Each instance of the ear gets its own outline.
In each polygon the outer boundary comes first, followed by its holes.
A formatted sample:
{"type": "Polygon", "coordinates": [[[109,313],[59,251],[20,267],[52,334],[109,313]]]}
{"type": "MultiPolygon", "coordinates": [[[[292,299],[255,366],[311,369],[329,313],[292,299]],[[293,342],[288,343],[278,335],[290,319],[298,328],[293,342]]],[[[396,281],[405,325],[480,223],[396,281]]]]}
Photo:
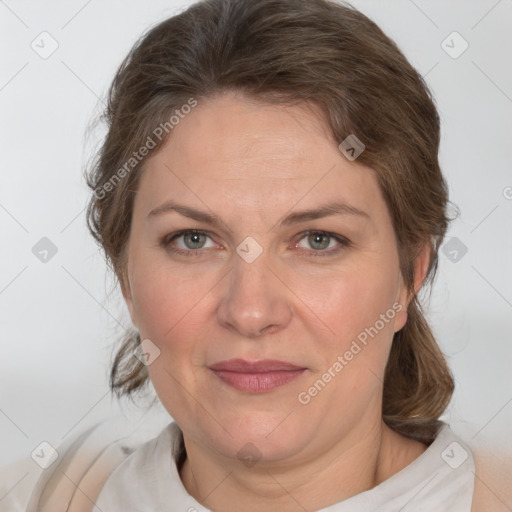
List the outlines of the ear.
{"type": "Polygon", "coordinates": [[[402,275],[400,277],[400,290],[397,302],[401,307],[395,318],[394,330],[397,332],[403,328],[407,320],[407,312],[409,304],[421,288],[427,276],[430,263],[431,253],[431,246],[429,242],[424,242],[420,247],[419,251],[414,261],[414,267],[413,292],[407,288],[402,275]]]}
{"type": "Polygon", "coordinates": [[[129,312],[132,323],[136,328],[138,328],[133,304],[133,300],[130,283],[126,272],[120,281],[121,291],[129,312]]]}
{"type": "MultiPolygon", "coordinates": [[[[420,249],[414,263],[414,296],[418,293],[422,286],[427,276],[430,264],[432,246],[431,246],[430,242],[424,242],[420,247],[420,249]]],[[[411,293],[408,301],[412,300],[413,296],[411,293]]]]}

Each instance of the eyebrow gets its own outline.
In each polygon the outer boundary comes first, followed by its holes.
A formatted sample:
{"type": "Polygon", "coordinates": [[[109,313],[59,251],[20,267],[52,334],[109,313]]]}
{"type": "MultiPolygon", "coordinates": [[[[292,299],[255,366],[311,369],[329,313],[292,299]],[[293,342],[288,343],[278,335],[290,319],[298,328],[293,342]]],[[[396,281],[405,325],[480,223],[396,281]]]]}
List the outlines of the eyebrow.
{"type": "MultiPolygon", "coordinates": [[[[305,210],[291,213],[281,218],[276,224],[283,226],[288,226],[311,220],[337,215],[351,215],[369,219],[371,218],[367,213],[347,203],[332,202],[313,209],[305,210]]],[[[225,226],[225,223],[215,214],[208,213],[185,205],[179,204],[172,200],[164,203],[151,211],[148,215],[148,219],[167,213],[174,211],[184,216],[215,227],[225,226]]]]}

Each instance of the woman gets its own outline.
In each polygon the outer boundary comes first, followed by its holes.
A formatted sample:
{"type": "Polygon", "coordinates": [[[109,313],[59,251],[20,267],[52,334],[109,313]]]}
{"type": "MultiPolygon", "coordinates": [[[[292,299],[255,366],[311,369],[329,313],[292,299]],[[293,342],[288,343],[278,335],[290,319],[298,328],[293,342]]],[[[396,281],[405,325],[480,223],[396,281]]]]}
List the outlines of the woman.
{"type": "Polygon", "coordinates": [[[474,463],[471,451],[439,418],[449,402],[455,384],[423,314],[416,294],[435,274],[438,250],[447,228],[447,188],[438,164],[439,118],[426,85],[392,41],[371,21],[352,7],[321,0],[212,0],[198,3],[150,30],[126,57],[112,84],[107,111],[108,133],[88,182],[93,194],[88,213],[89,225],[118,277],[136,331],[121,345],[112,369],[110,386],[119,396],[134,394],[149,382],[174,421],[157,437],[141,446],[113,470],[94,503],[100,511],[205,510],[470,511],[474,485],[474,463]]]}
{"type": "Polygon", "coordinates": [[[454,382],[420,309],[416,294],[435,271],[438,249],[447,227],[447,190],[438,165],[439,118],[423,80],[376,25],[352,8],[323,1],[215,1],[199,3],[152,29],[131,52],[114,78],[108,109],[109,131],[96,167],[88,179],[94,194],[89,211],[90,226],[116,271],[137,334],[123,343],[112,369],[112,386],[120,395],[133,393],[149,380],[175,423],[121,464],[107,482],[96,504],[102,510],[371,510],[469,510],[473,489],[473,460],[469,449],[438,419],[450,400],[454,382]]]}

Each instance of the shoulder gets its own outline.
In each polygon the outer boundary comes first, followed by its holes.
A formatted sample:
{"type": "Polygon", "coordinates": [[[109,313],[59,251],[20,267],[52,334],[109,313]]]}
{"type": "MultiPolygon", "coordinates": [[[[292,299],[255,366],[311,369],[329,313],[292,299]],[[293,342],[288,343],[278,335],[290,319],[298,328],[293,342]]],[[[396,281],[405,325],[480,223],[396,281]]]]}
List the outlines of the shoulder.
{"type": "Polygon", "coordinates": [[[96,506],[101,510],[136,510],[145,508],[150,504],[157,509],[164,500],[162,485],[170,486],[179,481],[179,477],[175,463],[181,449],[182,436],[181,431],[176,423],[172,422],[163,429],[159,435],[143,443],[121,463],[115,468],[106,481],[96,501],[96,506]],[[167,481],[163,482],[164,474],[167,481]]]}
{"type": "MultiPolygon", "coordinates": [[[[411,444],[413,453],[417,457],[399,471],[372,489],[353,499],[355,509],[370,510],[369,505],[374,510],[382,511],[386,510],[434,510],[438,512],[470,512],[474,485],[474,460],[471,450],[465,442],[457,436],[447,424],[443,423],[441,427],[428,447],[411,444]]],[[[407,462],[410,457],[408,455],[403,462],[407,462]]]]}
{"type": "Polygon", "coordinates": [[[163,460],[172,461],[170,456],[179,445],[181,431],[179,429],[176,423],[170,423],[156,436],[142,443],[116,467],[105,483],[110,485],[112,481],[124,481],[129,486],[133,485],[127,477],[138,476],[138,482],[141,482],[141,475],[148,475],[154,471],[153,466],[158,462],[163,460]],[[163,454],[167,455],[164,460],[163,454]]]}
{"type": "Polygon", "coordinates": [[[412,465],[432,475],[427,486],[429,496],[425,501],[436,505],[436,510],[464,511],[470,512],[474,489],[475,462],[472,450],[468,443],[456,434],[448,424],[444,423],[438,432],[436,437],[426,450],[412,465]]]}
{"type": "MultiPolygon", "coordinates": [[[[458,458],[465,457],[465,451],[468,455],[469,465],[463,464],[466,468],[466,472],[472,476],[473,484],[471,507],[471,512],[509,512],[512,508],[512,441],[508,432],[502,431],[482,431],[478,426],[468,422],[458,422],[455,428],[457,435],[447,425],[439,432],[439,436],[449,433],[449,437],[444,437],[442,445],[448,445],[440,452],[444,460],[452,464],[456,463],[458,458]]],[[[441,448],[440,443],[436,443],[441,448]]]]}
{"type": "Polygon", "coordinates": [[[56,447],[56,459],[45,468],[40,468],[30,456],[0,469],[0,512],[37,512],[44,510],[60,511],[65,503],[69,512],[90,512],[104,484],[113,471],[143,443],[145,433],[136,431],[125,418],[115,418],[96,424],[69,437],[67,441],[56,447]]]}
{"type": "Polygon", "coordinates": [[[43,471],[30,457],[27,458],[18,460],[13,463],[4,466],[0,468],[0,512],[25,512],[32,492],[43,471]]]}
{"type": "Polygon", "coordinates": [[[486,443],[473,447],[475,459],[475,484],[473,502],[471,512],[510,512],[512,505],[512,447],[494,446],[490,443],[486,443]]]}

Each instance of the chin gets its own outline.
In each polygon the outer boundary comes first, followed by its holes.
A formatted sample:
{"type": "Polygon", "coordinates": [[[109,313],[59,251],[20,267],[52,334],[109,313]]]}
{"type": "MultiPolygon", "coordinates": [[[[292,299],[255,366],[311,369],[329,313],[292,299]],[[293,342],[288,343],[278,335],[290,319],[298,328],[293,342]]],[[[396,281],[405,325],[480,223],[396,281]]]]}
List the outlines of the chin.
{"type": "MultiPolygon", "coordinates": [[[[297,421],[293,413],[288,417],[280,411],[264,413],[248,413],[226,422],[227,429],[232,434],[231,438],[227,433],[223,437],[223,450],[227,456],[235,457],[241,460],[246,456],[250,458],[259,458],[259,462],[274,462],[287,459],[299,453],[309,445],[314,433],[310,423],[306,426],[308,430],[304,430],[304,421],[297,421]],[[307,432],[310,428],[313,432],[307,432]]],[[[218,438],[211,441],[218,442],[218,438]]]]}

